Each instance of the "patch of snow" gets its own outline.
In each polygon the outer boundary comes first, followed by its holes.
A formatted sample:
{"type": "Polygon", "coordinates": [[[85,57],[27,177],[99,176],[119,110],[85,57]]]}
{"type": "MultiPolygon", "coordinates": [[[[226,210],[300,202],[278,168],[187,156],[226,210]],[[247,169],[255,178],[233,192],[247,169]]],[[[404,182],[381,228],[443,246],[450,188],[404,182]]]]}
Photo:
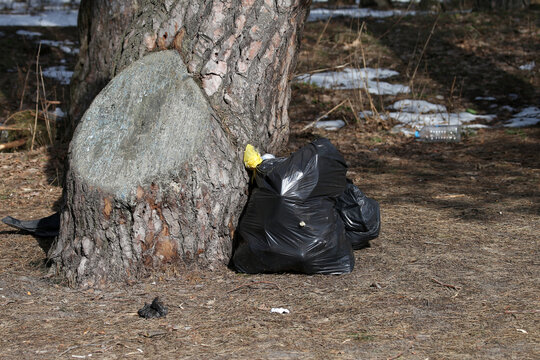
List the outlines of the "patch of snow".
{"type": "Polygon", "coordinates": [[[35,37],[42,36],[42,34],[38,32],[33,32],[25,30],[20,30],[16,31],[16,34],[21,36],[30,37],[30,38],[35,37]]]}
{"type": "MultiPolygon", "coordinates": [[[[478,120],[484,120],[491,121],[497,116],[493,115],[476,115],[468,112],[452,113],[448,113],[446,107],[442,105],[434,104],[421,100],[411,100],[407,99],[396,102],[389,107],[390,109],[401,110],[379,115],[384,119],[391,118],[399,122],[392,130],[392,133],[402,133],[408,136],[414,135],[414,130],[429,125],[464,125],[464,127],[477,128],[486,128],[490,126],[479,124],[463,124],[478,120]]],[[[363,118],[374,115],[371,111],[364,111],[358,115],[363,118]]]]}
{"type": "Polygon", "coordinates": [[[485,97],[479,96],[475,98],[475,100],[480,101],[494,101],[497,99],[494,97],[485,97]]]}
{"type": "Polygon", "coordinates": [[[80,0],[27,0],[23,1],[9,0],[0,0],[0,10],[12,13],[24,13],[48,10],[71,9],[78,9],[80,4],[80,0]]]}
{"type": "Polygon", "coordinates": [[[411,15],[415,15],[419,12],[414,11],[392,10],[380,10],[365,8],[352,7],[350,8],[326,9],[321,8],[317,9],[311,9],[307,21],[314,21],[327,20],[330,18],[342,17],[355,18],[365,18],[369,17],[376,18],[385,18],[394,16],[411,15]]]}
{"type": "Polygon", "coordinates": [[[55,66],[43,69],[43,76],[56,79],[63,85],[69,85],[73,74],[73,71],[68,71],[66,67],[67,66],[60,65],[62,66],[55,66]]]}
{"type": "Polygon", "coordinates": [[[360,69],[350,68],[346,68],[342,71],[338,72],[323,72],[311,74],[304,74],[297,77],[296,81],[304,82],[326,88],[339,90],[356,89],[366,89],[370,94],[387,95],[396,95],[400,93],[406,93],[410,92],[410,87],[403,85],[397,85],[377,80],[399,75],[399,73],[395,71],[387,69],[380,69],[366,68],[360,69]]]}
{"type": "Polygon", "coordinates": [[[514,109],[513,107],[508,105],[505,105],[501,107],[500,110],[504,110],[509,112],[513,112],[515,111],[515,107],[514,109]]]}
{"type": "Polygon", "coordinates": [[[63,41],[47,40],[42,40],[40,41],[42,45],[47,45],[60,48],[62,51],[68,54],[76,54],[80,53],[78,48],[73,48],[74,43],[68,40],[63,41]]]}
{"type": "Polygon", "coordinates": [[[63,110],[59,107],[56,107],[54,113],[53,111],[53,115],[55,115],[57,119],[60,118],[64,118],[66,115],[64,111],[61,111],[63,110]]]}
{"type": "Polygon", "coordinates": [[[519,66],[520,71],[521,70],[532,71],[535,67],[536,66],[535,61],[532,61],[532,62],[519,66]]]}
{"type": "Polygon", "coordinates": [[[433,104],[423,100],[413,100],[408,99],[404,100],[400,100],[389,106],[390,109],[412,113],[418,113],[441,112],[446,112],[447,110],[445,106],[436,104],[433,104]]]}
{"type": "Polygon", "coordinates": [[[345,126],[345,122],[342,120],[327,120],[323,121],[318,121],[315,125],[316,128],[321,128],[328,131],[335,131],[345,126]]]}
{"type": "Polygon", "coordinates": [[[504,124],[504,127],[521,127],[532,126],[540,123],[540,108],[533,106],[526,108],[516,114],[509,120],[504,124]]]}
{"type": "Polygon", "coordinates": [[[511,92],[508,96],[509,99],[512,100],[517,100],[519,97],[519,95],[512,93],[511,92]]]}
{"type": "Polygon", "coordinates": [[[23,14],[0,14],[0,26],[31,26],[54,27],[73,27],[77,26],[77,18],[78,10],[74,10],[62,11],[58,10],[56,11],[48,11],[36,14],[37,15],[23,14]]]}

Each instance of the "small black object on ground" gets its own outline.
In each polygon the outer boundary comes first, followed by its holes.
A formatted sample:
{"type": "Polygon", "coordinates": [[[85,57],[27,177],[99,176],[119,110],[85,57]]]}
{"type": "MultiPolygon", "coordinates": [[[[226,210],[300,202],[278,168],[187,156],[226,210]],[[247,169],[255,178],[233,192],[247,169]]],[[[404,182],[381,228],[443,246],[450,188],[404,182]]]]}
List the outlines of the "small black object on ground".
{"type": "Polygon", "coordinates": [[[168,311],[167,307],[159,300],[159,297],[156,297],[151,304],[146,303],[142,308],[138,310],[138,316],[146,318],[158,318],[163,317],[167,315],[168,311]]]}
{"type": "Polygon", "coordinates": [[[41,219],[33,220],[19,220],[10,216],[5,217],[2,220],[5,224],[15,228],[26,232],[38,237],[54,237],[58,235],[60,226],[60,213],[58,212],[52,215],[41,219]]]}

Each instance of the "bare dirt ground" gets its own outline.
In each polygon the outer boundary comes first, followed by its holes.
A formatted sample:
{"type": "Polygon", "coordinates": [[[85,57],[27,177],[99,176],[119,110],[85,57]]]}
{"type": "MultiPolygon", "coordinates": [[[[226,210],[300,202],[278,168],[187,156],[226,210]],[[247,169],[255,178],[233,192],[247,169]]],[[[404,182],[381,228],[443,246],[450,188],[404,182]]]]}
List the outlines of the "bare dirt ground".
{"type": "MultiPolygon", "coordinates": [[[[355,107],[369,108],[367,97],[295,84],[291,109],[291,140],[285,154],[320,136],[327,136],[345,156],[349,164],[349,176],[369,196],[381,202],[382,232],[369,248],[356,252],[356,268],[352,274],[339,276],[310,276],[295,274],[241,275],[224,268],[214,272],[195,270],[157,274],[134,284],[114,284],[98,289],[72,289],[48,275],[44,251],[49,243],[0,225],[0,359],[124,359],[231,358],[260,359],[540,359],[540,128],[510,129],[498,128],[473,131],[457,144],[424,144],[388,131],[392,124],[375,118],[357,122],[350,107],[337,109],[333,116],[347,120],[349,124],[335,133],[318,130],[301,131],[302,127],[349,96],[355,107]],[[158,295],[170,310],[166,318],[147,320],[137,317],[137,310],[158,295]],[[291,313],[282,315],[269,312],[272,307],[286,307],[291,313]]],[[[422,59],[413,85],[420,89],[416,97],[431,100],[442,94],[444,104],[454,109],[474,108],[480,112],[491,110],[488,104],[474,102],[474,96],[495,95],[501,105],[525,106],[538,103],[538,70],[526,74],[517,67],[538,56],[538,12],[506,15],[443,15],[422,59]],[[508,92],[520,95],[518,99],[508,99],[508,92]]],[[[0,217],[8,215],[26,219],[47,216],[57,208],[62,190],[57,184],[66,147],[45,147],[32,151],[0,153],[0,217]]],[[[399,70],[407,82],[424,42],[408,46],[405,41],[426,40],[436,17],[369,20],[363,42],[366,60],[399,70]]],[[[325,29],[325,22],[307,24],[298,73],[345,63],[363,50],[354,45],[359,24],[335,19],[325,29]]],[[[5,115],[18,109],[8,97],[2,105],[5,115]]],[[[392,99],[376,97],[374,106],[381,111],[392,99]]],[[[506,120],[501,112],[498,122],[506,120]]]]}

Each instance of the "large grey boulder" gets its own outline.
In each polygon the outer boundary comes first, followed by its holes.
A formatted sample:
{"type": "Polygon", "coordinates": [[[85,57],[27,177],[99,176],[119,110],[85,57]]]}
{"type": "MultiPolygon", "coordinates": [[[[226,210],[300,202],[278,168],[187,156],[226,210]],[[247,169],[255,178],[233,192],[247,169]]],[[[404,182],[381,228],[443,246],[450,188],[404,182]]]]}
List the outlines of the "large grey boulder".
{"type": "Polygon", "coordinates": [[[178,175],[179,170],[211,136],[212,109],[199,87],[188,72],[179,54],[173,50],[150,54],[134,63],[112,80],[95,99],[90,107],[84,115],[71,144],[72,158],[71,168],[86,180],[87,185],[96,187],[130,203],[135,201],[137,186],[144,187],[178,175]]]}

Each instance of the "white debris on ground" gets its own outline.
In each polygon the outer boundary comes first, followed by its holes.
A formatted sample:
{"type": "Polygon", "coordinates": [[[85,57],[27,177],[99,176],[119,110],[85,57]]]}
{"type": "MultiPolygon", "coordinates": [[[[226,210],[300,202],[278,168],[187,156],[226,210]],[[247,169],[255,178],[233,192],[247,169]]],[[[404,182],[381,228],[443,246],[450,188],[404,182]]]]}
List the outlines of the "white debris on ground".
{"type": "Polygon", "coordinates": [[[79,53],[79,49],[75,47],[74,43],[68,40],[63,41],[47,40],[42,40],[39,42],[43,45],[48,45],[50,46],[59,48],[64,52],[68,54],[77,54],[79,53]]]}
{"type": "Polygon", "coordinates": [[[59,107],[56,107],[54,112],[51,113],[56,117],[56,119],[64,118],[66,115],[64,111],[59,107]]]}
{"type": "Polygon", "coordinates": [[[519,66],[519,69],[522,70],[532,71],[535,67],[536,66],[535,61],[532,61],[532,62],[519,66]]]}
{"type": "Polygon", "coordinates": [[[385,18],[394,16],[415,15],[420,13],[416,11],[394,10],[380,10],[365,8],[352,7],[350,8],[326,9],[321,8],[315,9],[311,9],[307,21],[325,21],[331,18],[341,17],[356,18],[365,18],[369,17],[376,18],[385,18]]]}
{"type": "Polygon", "coordinates": [[[399,73],[395,71],[387,69],[381,69],[365,68],[361,69],[351,68],[346,68],[340,72],[333,71],[299,75],[295,80],[301,82],[316,85],[320,87],[339,90],[356,89],[366,89],[370,94],[385,95],[396,95],[402,93],[406,93],[410,92],[410,88],[404,85],[387,83],[379,80],[399,75],[399,73]]]}
{"type": "Polygon", "coordinates": [[[322,120],[324,121],[319,121],[314,125],[316,128],[320,128],[329,131],[335,131],[345,126],[345,121],[341,120],[322,120]]]}
{"type": "Polygon", "coordinates": [[[53,78],[57,80],[63,85],[69,85],[71,78],[73,74],[73,71],[71,71],[67,70],[66,66],[61,65],[59,66],[55,66],[43,69],[43,76],[50,78],[53,78]]]}
{"type": "Polygon", "coordinates": [[[272,308],[271,311],[271,313],[288,314],[291,312],[288,309],[284,308],[272,308]]]}
{"type": "MultiPolygon", "coordinates": [[[[403,133],[409,136],[413,136],[415,130],[418,130],[427,125],[462,125],[469,128],[483,128],[489,126],[482,124],[465,124],[477,120],[484,120],[491,121],[497,116],[493,115],[477,115],[466,112],[454,113],[448,113],[446,107],[442,105],[433,104],[423,100],[402,100],[390,105],[388,109],[399,110],[380,115],[381,118],[386,119],[391,118],[401,123],[392,128],[392,133],[403,133]]],[[[373,115],[372,111],[365,111],[359,114],[363,118],[373,115]]]]}
{"type": "Polygon", "coordinates": [[[487,97],[479,96],[474,99],[477,101],[494,101],[497,99],[494,97],[489,97],[489,96],[487,97]]]}
{"type": "Polygon", "coordinates": [[[504,127],[521,127],[532,126],[540,123],[540,108],[532,106],[524,109],[518,113],[513,115],[513,117],[504,124],[504,127]]]}

